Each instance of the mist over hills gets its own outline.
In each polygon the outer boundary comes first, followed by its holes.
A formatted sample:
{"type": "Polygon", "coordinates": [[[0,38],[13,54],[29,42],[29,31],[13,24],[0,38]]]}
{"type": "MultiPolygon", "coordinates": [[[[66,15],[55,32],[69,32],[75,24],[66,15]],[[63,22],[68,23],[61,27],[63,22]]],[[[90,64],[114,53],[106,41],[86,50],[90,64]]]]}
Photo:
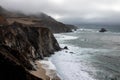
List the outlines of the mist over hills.
{"type": "Polygon", "coordinates": [[[78,28],[72,25],[68,25],[61,22],[56,21],[55,19],[50,16],[47,15],[47,14],[40,12],[42,13],[32,14],[26,14],[19,12],[13,12],[5,10],[3,7],[0,7],[0,15],[1,15],[5,16],[10,24],[16,21],[20,23],[26,24],[33,25],[37,27],[45,27],[49,28],[52,32],[58,32],[56,33],[63,32],[71,32],[73,28],[74,29],[76,29],[78,28]]]}

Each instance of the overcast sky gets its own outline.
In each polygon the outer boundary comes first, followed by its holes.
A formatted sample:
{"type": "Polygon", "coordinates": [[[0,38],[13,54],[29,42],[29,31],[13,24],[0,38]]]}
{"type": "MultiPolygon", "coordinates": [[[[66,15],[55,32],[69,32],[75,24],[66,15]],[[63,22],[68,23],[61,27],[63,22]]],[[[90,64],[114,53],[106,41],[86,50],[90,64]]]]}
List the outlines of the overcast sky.
{"type": "Polygon", "coordinates": [[[0,5],[7,9],[11,10],[15,10],[20,11],[27,13],[35,13],[42,12],[46,13],[51,16],[60,21],[68,23],[76,23],[74,24],[83,23],[120,23],[120,0],[0,0],[0,5]]]}

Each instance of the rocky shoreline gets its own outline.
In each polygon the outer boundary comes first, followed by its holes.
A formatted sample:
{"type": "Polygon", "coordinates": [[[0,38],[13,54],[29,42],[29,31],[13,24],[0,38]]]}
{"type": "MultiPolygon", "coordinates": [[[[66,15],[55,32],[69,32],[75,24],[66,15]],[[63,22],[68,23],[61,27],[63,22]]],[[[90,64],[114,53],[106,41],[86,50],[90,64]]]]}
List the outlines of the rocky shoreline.
{"type": "Polygon", "coordinates": [[[2,74],[0,78],[5,80],[9,79],[10,80],[44,80],[29,73],[29,71],[34,70],[32,71],[36,71],[38,70],[37,65],[35,62],[37,60],[44,59],[44,57],[48,57],[52,54],[54,54],[54,51],[58,51],[61,50],[57,41],[50,30],[48,28],[36,27],[34,27],[25,25],[16,22],[11,25],[4,25],[0,26],[0,69],[2,69],[0,73],[1,74],[2,74]],[[6,76],[7,77],[2,77],[2,76],[6,76]]]}
{"type": "Polygon", "coordinates": [[[41,13],[38,15],[26,15],[13,12],[10,12],[6,10],[0,6],[0,76],[1,74],[0,79],[7,80],[60,80],[60,79],[55,70],[53,70],[49,69],[49,70],[51,74],[49,75],[46,73],[48,72],[47,70],[43,68],[41,63],[38,63],[38,61],[44,59],[44,57],[48,57],[52,55],[56,51],[62,50],[61,49],[58,43],[53,34],[53,33],[70,32],[73,30],[71,29],[76,29],[76,27],[72,25],[67,25],[63,23],[57,21],[51,17],[43,13],[41,13]]]}
{"type": "Polygon", "coordinates": [[[38,69],[35,71],[30,71],[31,74],[35,76],[43,79],[44,80],[61,80],[59,76],[57,75],[56,70],[50,69],[48,69],[48,65],[49,67],[48,63],[47,65],[39,62],[42,62],[40,61],[36,61],[37,67],[38,69]],[[46,65],[46,69],[45,67],[46,65]]]}

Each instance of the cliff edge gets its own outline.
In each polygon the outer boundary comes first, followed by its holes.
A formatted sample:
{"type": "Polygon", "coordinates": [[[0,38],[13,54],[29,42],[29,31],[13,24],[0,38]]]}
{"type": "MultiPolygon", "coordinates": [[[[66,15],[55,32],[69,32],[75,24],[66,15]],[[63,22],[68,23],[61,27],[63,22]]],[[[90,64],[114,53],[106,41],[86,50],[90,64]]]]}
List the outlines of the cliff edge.
{"type": "Polygon", "coordinates": [[[1,74],[0,79],[7,80],[42,80],[42,78],[39,78],[29,73],[30,70],[37,70],[37,65],[35,63],[36,60],[43,59],[43,58],[52,55],[50,54],[54,54],[55,51],[59,51],[61,49],[57,41],[50,30],[48,28],[38,27],[29,26],[27,25],[15,22],[13,24],[9,25],[1,25],[0,28],[0,76],[1,74]]]}

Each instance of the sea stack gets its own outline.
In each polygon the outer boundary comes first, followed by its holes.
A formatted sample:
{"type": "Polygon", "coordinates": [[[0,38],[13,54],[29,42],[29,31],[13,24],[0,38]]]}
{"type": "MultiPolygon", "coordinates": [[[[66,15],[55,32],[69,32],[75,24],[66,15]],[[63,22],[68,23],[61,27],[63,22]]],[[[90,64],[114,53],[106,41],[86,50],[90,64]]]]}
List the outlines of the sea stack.
{"type": "Polygon", "coordinates": [[[101,32],[105,32],[108,31],[104,28],[102,28],[98,31],[101,32]]]}

